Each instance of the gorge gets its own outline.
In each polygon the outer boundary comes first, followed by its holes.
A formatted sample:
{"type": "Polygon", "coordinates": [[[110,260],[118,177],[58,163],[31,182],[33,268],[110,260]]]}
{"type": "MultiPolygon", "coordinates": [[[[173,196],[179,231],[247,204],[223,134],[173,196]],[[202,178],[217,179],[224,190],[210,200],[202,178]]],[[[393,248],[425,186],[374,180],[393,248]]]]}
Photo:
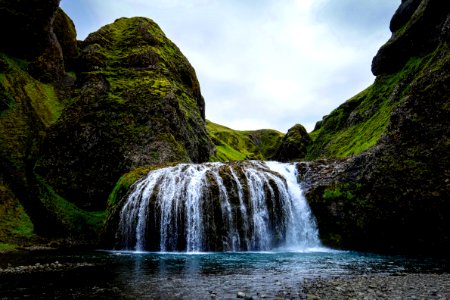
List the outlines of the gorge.
{"type": "MultiPolygon", "coordinates": [[[[237,131],[205,119],[205,101],[194,68],[180,50],[151,19],[143,17],[120,18],[92,33],[83,41],[76,40],[76,28],[69,16],[59,7],[59,1],[32,0],[28,7],[19,2],[0,0],[1,31],[5,38],[0,48],[0,246],[7,250],[39,245],[60,247],[78,244],[94,248],[104,244],[115,248],[120,242],[110,228],[119,225],[119,212],[135,182],[142,182],[147,174],[165,167],[182,168],[183,164],[215,163],[218,172],[205,172],[213,204],[201,208],[220,223],[205,226],[216,239],[198,247],[208,250],[258,249],[275,247],[284,242],[292,227],[287,224],[293,220],[270,212],[271,200],[266,200],[270,226],[258,227],[247,195],[251,189],[242,168],[252,160],[295,162],[305,199],[315,217],[321,244],[333,248],[395,253],[445,255],[450,248],[448,228],[449,160],[449,44],[450,24],[448,7],[440,0],[402,1],[390,24],[392,36],[373,58],[372,70],[376,78],[371,86],[344,102],[318,122],[311,133],[297,123],[285,134],[272,130],[237,131]],[[258,229],[276,232],[265,246],[257,233],[258,229]],[[242,187],[244,205],[240,205],[237,181],[242,187]],[[231,167],[238,180],[220,162],[231,167]],[[288,223],[277,225],[273,218],[288,223]],[[239,164],[226,161],[246,161],[239,164]]],[[[146,238],[151,249],[187,249],[188,242],[172,236],[171,246],[161,247],[159,228],[154,239],[146,238]]],[[[267,179],[264,194],[283,194],[275,179],[267,179]]],[[[289,205],[276,203],[275,207],[285,210],[289,205]]],[[[282,180],[271,171],[265,175],[282,180]]],[[[172,220],[174,215],[158,214],[172,220]]],[[[136,247],[133,240],[126,248],[136,247]]]]}
{"type": "Polygon", "coordinates": [[[56,0],[0,1],[0,231],[0,298],[140,298],[208,299],[215,298],[287,298],[316,299],[328,290],[326,297],[356,298],[368,295],[375,299],[416,296],[428,299],[449,299],[450,211],[450,137],[450,14],[447,2],[439,0],[402,0],[389,25],[392,35],[373,58],[372,71],[376,78],[372,85],[346,101],[316,123],[314,130],[308,133],[301,124],[295,124],[286,134],[270,129],[239,131],[206,120],[204,99],[193,65],[153,20],[146,17],[120,18],[100,28],[82,41],[77,40],[75,25],[56,0]],[[309,294],[310,280],[319,284],[309,294]],[[385,287],[393,282],[401,282],[390,291],[385,287]],[[349,279],[343,283],[329,279],[336,277],[349,279]]]}

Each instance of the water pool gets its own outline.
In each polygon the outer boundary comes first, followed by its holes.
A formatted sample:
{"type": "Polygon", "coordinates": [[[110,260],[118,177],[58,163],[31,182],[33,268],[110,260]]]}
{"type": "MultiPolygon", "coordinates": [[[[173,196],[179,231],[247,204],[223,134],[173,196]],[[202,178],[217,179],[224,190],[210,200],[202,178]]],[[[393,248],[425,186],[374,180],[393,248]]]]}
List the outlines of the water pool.
{"type": "Polygon", "coordinates": [[[301,286],[304,279],[332,276],[346,276],[366,274],[384,274],[428,272],[436,273],[449,272],[449,259],[436,259],[420,257],[388,256],[346,251],[336,251],[320,248],[308,252],[285,251],[263,252],[188,253],[162,253],[111,251],[75,252],[52,252],[44,251],[0,256],[0,267],[41,263],[57,261],[61,263],[89,263],[94,266],[77,268],[72,270],[47,272],[33,272],[22,274],[0,274],[0,298],[10,298],[31,296],[37,298],[58,298],[71,299],[75,298],[166,299],[236,299],[238,291],[256,299],[267,297],[272,300],[277,296],[297,299],[301,297],[301,286]]]}

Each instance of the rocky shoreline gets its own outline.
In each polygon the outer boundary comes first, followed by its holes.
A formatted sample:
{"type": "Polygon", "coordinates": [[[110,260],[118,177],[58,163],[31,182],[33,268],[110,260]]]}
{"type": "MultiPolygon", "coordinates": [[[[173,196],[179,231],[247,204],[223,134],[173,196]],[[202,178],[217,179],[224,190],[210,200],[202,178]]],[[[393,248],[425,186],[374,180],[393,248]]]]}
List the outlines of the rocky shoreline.
{"type": "Polygon", "coordinates": [[[300,299],[312,300],[327,299],[414,299],[450,299],[450,274],[446,273],[442,274],[435,274],[413,273],[411,274],[378,275],[366,275],[346,277],[321,278],[317,279],[305,279],[301,289],[300,299]]]}
{"type": "Polygon", "coordinates": [[[78,263],[61,263],[58,261],[51,263],[37,263],[33,265],[26,265],[14,266],[10,265],[5,268],[0,268],[0,275],[5,274],[19,274],[39,272],[63,271],[65,271],[78,268],[95,266],[94,264],[82,262],[78,263]]]}

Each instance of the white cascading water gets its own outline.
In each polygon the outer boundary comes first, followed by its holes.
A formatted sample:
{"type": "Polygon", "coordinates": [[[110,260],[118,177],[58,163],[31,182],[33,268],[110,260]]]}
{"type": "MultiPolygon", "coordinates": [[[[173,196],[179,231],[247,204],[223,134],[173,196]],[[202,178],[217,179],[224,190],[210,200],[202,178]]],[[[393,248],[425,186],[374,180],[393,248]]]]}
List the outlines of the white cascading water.
{"type": "Polygon", "coordinates": [[[119,229],[117,233],[121,247],[138,251],[150,250],[155,251],[185,251],[190,252],[213,251],[264,251],[280,248],[304,250],[320,246],[316,224],[297,180],[297,173],[295,165],[276,162],[251,161],[243,163],[223,163],[183,164],[150,172],[147,176],[134,184],[120,213],[119,229]]]}

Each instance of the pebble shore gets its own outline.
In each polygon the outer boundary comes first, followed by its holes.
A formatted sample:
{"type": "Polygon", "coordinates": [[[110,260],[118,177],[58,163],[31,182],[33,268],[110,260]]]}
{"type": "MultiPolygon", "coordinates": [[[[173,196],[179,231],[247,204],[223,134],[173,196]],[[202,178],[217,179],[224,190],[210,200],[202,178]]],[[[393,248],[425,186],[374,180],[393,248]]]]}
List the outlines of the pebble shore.
{"type": "Polygon", "coordinates": [[[67,270],[85,267],[93,266],[93,264],[87,263],[60,263],[56,261],[52,263],[44,263],[46,264],[37,263],[33,265],[15,266],[9,266],[5,268],[0,268],[0,274],[18,274],[38,272],[64,271],[67,270]]]}
{"type": "Polygon", "coordinates": [[[438,300],[450,299],[450,274],[397,274],[395,275],[370,275],[346,277],[340,277],[325,279],[315,279],[305,280],[302,286],[302,294],[300,299],[312,300],[327,299],[365,299],[369,300],[376,299],[440,299],[438,300]]]}

